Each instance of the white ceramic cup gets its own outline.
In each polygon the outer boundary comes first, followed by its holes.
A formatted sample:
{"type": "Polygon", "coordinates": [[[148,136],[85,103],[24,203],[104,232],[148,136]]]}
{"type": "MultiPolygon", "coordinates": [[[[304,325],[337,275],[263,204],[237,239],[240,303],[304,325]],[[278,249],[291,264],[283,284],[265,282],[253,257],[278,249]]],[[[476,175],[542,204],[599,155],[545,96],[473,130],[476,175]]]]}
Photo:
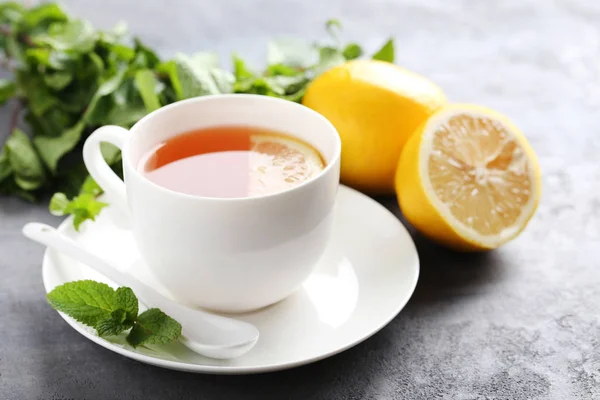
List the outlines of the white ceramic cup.
{"type": "Polygon", "coordinates": [[[106,126],[98,129],[86,140],[83,153],[85,164],[90,174],[105,191],[111,205],[126,213],[143,259],[162,285],[177,299],[185,303],[225,312],[243,312],[270,305],[292,294],[310,274],[326,248],[332,225],[332,214],[339,181],[341,143],[338,133],[329,121],[311,109],[295,103],[265,96],[230,94],[195,98],[168,105],[144,117],[129,130],[115,126],[106,126]],[[140,158],[157,144],[186,131],[224,125],[243,125],[260,127],[289,134],[308,142],[321,152],[328,165],[319,175],[293,188],[277,193],[259,197],[237,198],[208,198],[175,192],[149,181],[137,169],[140,158]],[[124,182],[112,171],[102,158],[100,147],[101,142],[110,142],[122,150],[124,182]]]}

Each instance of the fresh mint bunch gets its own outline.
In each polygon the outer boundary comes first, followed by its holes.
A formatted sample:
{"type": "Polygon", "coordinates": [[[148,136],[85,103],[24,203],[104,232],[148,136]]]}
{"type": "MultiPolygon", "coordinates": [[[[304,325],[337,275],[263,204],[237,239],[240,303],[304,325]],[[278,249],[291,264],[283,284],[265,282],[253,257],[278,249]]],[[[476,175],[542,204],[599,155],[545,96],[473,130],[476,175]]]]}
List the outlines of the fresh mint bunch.
{"type": "Polygon", "coordinates": [[[96,330],[99,336],[104,337],[114,336],[129,330],[126,341],[134,347],[150,344],[166,344],[175,341],[181,334],[181,325],[176,321],[156,308],[149,309],[138,315],[138,299],[129,287],[121,287],[115,290],[106,284],[90,280],[82,280],[66,283],[57,287],[47,294],[47,300],[53,308],[96,330]]]}
{"type": "MultiPolygon", "coordinates": [[[[45,195],[60,192],[51,199],[50,210],[57,215],[73,214],[76,228],[89,219],[93,220],[106,204],[96,201],[97,194],[91,194],[80,188],[88,176],[82,161],[81,144],[93,130],[103,125],[117,125],[128,128],[148,113],[175,101],[205,95],[224,93],[248,93],[264,95],[300,102],[308,85],[316,76],[341,63],[361,57],[364,52],[360,45],[353,43],[343,44],[340,38],[342,26],[338,20],[329,20],[325,25],[330,38],[323,44],[287,38],[274,40],[268,43],[267,66],[257,69],[250,66],[238,55],[232,56],[233,72],[222,68],[215,54],[202,52],[192,55],[177,54],[172,60],[162,60],[138,39],[128,37],[123,23],[108,31],[97,30],[89,22],[70,16],[56,3],[46,3],[30,8],[16,2],[0,2],[0,66],[12,72],[13,80],[0,79],[0,104],[11,108],[12,116],[7,131],[11,133],[0,150],[0,194],[17,196],[34,201],[45,195]]],[[[121,156],[117,148],[105,143],[101,148],[104,157],[117,173],[121,172],[121,156]]],[[[394,62],[393,40],[389,40],[372,58],[394,62]]]]}
{"type": "MultiPolygon", "coordinates": [[[[70,17],[57,4],[49,3],[26,9],[21,3],[8,2],[0,4],[0,49],[2,56],[0,64],[12,72],[13,80],[0,81],[0,103],[11,102],[12,116],[8,129],[11,133],[0,153],[0,193],[20,196],[33,201],[44,194],[59,191],[70,197],[75,196],[88,174],[82,164],[81,145],[90,132],[101,125],[114,124],[129,127],[148,112],[160,106],[178,100],[169,89],[168,77],[158,77],[157,69],[160,62],[155,53],[136,39],[125,39],[123,26],[105,32],[96,30],[86,21],[70,17]],[[23,120],[28,136],[17,128],[23,120]]],[[[102,150],[107,161],[118,169],[120,154],[114,146],[106,145],[102,150]]]]}

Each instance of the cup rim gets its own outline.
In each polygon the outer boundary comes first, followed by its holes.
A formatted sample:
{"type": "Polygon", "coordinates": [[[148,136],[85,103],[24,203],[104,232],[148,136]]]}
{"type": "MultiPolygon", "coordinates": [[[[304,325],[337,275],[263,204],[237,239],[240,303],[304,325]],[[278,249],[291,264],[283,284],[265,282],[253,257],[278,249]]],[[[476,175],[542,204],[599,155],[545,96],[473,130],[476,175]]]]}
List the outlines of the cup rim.
{"type": "Polygon", "coordinates": [[[312,184],[321,179],[333,169],[336,164],[338,164],[341,157],[341,139],[337,130],[329,120],[317,112],[301,104],[287,100],[263,95],[235,93],[228,94],[217,94],[195,97],[178,101],[164,106],[148,114],[134,124],[129,130],[129,134],[125,142],[121,151],[124,165],[134,176],[149,185],[155,189],[172,196],[200,201],[232,202],[253,201],[259,201],[262,199],[270,199],[286,195],[312,184]],[[199,196],[180,192],[166,188],[155,183],[148,179],[140,173],[128,155],[130,143],[139,126],[161,113],[167,112],[171,109],[190,103],[199,103],[228,98],[242,98],[255,99],[267,103],[285,103],[291,107],[296,107],[300,112],[305,112],[322,121],[331,131],[334,135],[334,151],[331,160],[319,174],[293,187],[277,192],[259,196],[237,197],[217,197],[199,196]]]}

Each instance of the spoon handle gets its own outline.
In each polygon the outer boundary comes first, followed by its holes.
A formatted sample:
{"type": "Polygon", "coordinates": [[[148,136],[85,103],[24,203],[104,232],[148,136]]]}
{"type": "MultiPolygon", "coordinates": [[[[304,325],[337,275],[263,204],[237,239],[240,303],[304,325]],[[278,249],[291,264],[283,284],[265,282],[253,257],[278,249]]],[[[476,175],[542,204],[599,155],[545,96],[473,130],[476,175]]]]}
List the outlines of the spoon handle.
{"type": "Polygon", "coordinates": [[[34,222],[24,225],[23,234],[30,239],[56,250],[92,268],[120,286],[126,286],[131,288],[142,303],[152,307],[157,307],[167,314],[180,322],[184,327],[192,325],[196,327],[208,325],[205,327],[218,332],[235,330],[238,326],[249,324],[182,305],[171,300],[132,276],[121,272],[105,260],[89,252],[75,241],[50,226],[41,223],[34,222]]]}
{"type": "Polygon", "coordinates": [[[59,232],[54,228],[41,223],[32,222],[25,225],[22,231],[26,237],[56,250],[64,254],[89,266],[120,286],[128,286],[135,292],[140,301],[147,305],[151,304],[163,308],[165,302],[172,303],[171,301],[154,290],[150,288],[132,276],[122,273],[106,261],[94,255],[86,250],[75,241],[59,232]]]}

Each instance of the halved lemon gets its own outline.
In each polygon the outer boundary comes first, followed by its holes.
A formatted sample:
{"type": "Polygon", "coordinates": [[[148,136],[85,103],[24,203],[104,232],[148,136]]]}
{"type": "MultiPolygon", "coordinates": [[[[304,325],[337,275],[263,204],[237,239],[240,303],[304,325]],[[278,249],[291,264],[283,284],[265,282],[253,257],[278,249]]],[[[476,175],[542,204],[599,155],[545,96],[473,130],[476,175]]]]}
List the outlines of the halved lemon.
{"type": "Polygon", "coordinates": [[[395,178],[396,189],[400,206],[407,220],[419,231],[433,240],[454,249],[466,251],[478,251],[496,248],[517,236],[525,227],[537,208],[540,196],[541,184],[540,172],[536,156],[525,137],[507,118],[492,110],[475,105],[449,105],[434,113],[411,137],[401,153],[395,178]]]}

